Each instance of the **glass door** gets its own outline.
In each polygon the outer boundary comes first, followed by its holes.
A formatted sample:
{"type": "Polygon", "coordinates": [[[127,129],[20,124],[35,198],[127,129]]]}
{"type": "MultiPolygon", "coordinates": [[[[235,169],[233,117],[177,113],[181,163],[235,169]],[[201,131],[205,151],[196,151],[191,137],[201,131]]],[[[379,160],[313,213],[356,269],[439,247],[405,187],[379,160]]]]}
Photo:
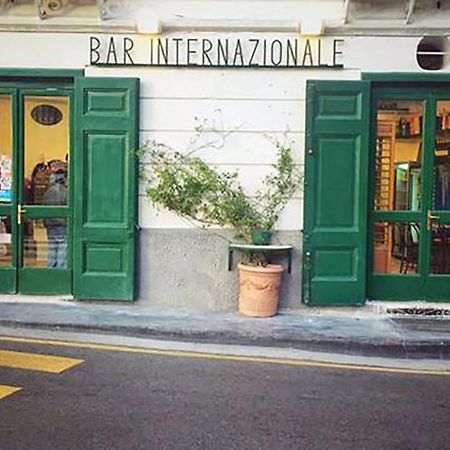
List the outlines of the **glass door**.
{"type": "Polygon", "coordinates": [[[373,299],[410,300],[423,299],[435,301],[450,300],[450,100],[428,90],[396,91],[387,89],[374,97],[375,110],[374,148],[371,165],[372,190],[369,229],[370,244],[369,249],[370,259],[368,281],[368,298],[373,299]]]}
{"type": "Polygon", "coordinates": [[[23,293],[58,294],[71,292],[71,241],[70,237],[71,221],[71,202],[70,198],[71,186],[70,154],[71,148],[70,120],[71,114],[71,96],[69,92],[51,89],[43,91],[32,91],[22,90],[19,94],[19,121],[20,127],[17,164],[18,183],[16,209],[18,237],[18,291],[23,293]]]}
{"type": "Polygon", "coordinates": [[[424,247],[423,209],[424,150],[428,139],[428,129],[423,125],[428,111],[428,101],[425,95],[406,93],[402,95],[397,92],[395,96],[386,95],[375,98],[376,112],[375,148],[372,157],[372,209],[369,225],[371,263],[368,281],[370,299],[416,299],[423,288],[424,261],[421,257],[425,255],[424,247]]]}
{"type": "Polygon", "coordinates": [[[428,299],[437,301],[450,299],[450,95],[446,98],[438,94],[431,97],[431,110],[435,122],[431,124],[435,131],[434,141],[429,156],[430,171],[427,175],[427,215],[426,219],[427,237],[427,243],[429,248],[427,265],[428,269],[425,288],[428,299]]]}
{"type": "Polygon", "coordinates": [[[17,143],[17,124],[15,120],[17,113],[17,93],[15,89],[9,90],[0,90],[0,286],[1,292],[10,293],[16,292],[17,286],[17,253],[16,238],[17,234],[16,215],[16,193],[15,186],[16,154],[15,147],[17,143]]]}

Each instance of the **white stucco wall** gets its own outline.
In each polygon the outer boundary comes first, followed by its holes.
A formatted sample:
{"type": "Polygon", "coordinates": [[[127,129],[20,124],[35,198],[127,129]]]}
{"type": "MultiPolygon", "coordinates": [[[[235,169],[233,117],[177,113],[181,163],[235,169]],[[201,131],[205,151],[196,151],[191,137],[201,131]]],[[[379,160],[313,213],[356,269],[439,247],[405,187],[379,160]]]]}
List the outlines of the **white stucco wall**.
{"type": "MultiPolygon", "coordinates": [[[[223,147],[204,149],[198,154],[222,170],[239,170],[242,185],[251,194],[261,186],[261,181],[270,170],[276,158],[276,148],[265,136],[271,136],[283,141],[285,133],[292,147],[296,164],[302,164],[304,147],[305,83],[308,78],[340,79],[343,75],[343,71],[296,71],[211,69],[207,70],[177,69],[127,69],[128,76],[139,76],[141,80],[141,140],[154,139],[167,143],[181,150],[185,150],[194,133],[195,118],[206,119],[215,123],[219,130],[232,133],[225,139],[223,147]]],[[[191,225],[164,211],[156,211],[141,198],[141,226],[153,228],[189,227],[191,225]]],[[[297,230],[302,228],[302,202],[299,194],[289,203],[276,227],[281,230],[297,230]]],[[[105,75],[118,76],[124,69],[88,69],[87,75],[105,75]]],[[[348,78],[359,78],[358,71],[349,71],[344,74],[348,78]]]]}
{"type": "MultiPolygon", "coordinates": [[[[344,37],[342,60],[346,69],[276,69],[231,68],[107,67],[89,66],[89,34],[71,33],[27,33],[2,32],[0,36],[2,51],[0,55],[0,68],[84,68],[86,76],[138,77],[141,81],[141,98],[140,133],[141,143],[151,138],[167,143],[181,150],[185,149],[194,133],[195,120],[207,120],[223,132],[231,132],[221,148],[204,149],[200,155],[222,170],[238,170],[244,187],[250,193],[258,189],[264,176],[269,172],[276,156],[276,148],[265,136],[270,136],[282,140],[286,133],[293,150],[296,163],[302,165],[304,146],[305,108],[305,88],[307,79],[359,79],[362,72],[411,72],[419,70],[415,58],[415,50],[420,37],[344,37]]],[[[140,197],[140,226],[147,228],[188,228],[192,225],[165,211],[157,211],[140,197]]],[[[276,228],[280,230],[298,230],[302,228],[302,207],[301,192],[288,204],[276,228]]],[[[210,32],[206,34],[211,39],[236,37],[236,33],[210,32]]],[[[278,33],[280,39],[295,37],[296,33],[278,33]]],[[[184,36],[181,32],[164,33],[163,37],[184,36]]],[[[262,39],[267,33],[255,32],[251,35],[262,39]]],[[[198,36],[202,33],[190,32],[188,36],[198,36]]]]}

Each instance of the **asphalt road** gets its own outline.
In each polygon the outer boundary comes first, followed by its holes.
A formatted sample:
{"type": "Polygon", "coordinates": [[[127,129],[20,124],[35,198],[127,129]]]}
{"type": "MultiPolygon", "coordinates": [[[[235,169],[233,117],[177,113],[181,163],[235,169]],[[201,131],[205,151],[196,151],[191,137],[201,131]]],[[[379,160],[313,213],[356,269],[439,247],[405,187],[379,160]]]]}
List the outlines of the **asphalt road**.
{"type": "Polygon", "coordinates": [[[28,352],[80,359],[84,361],[60,373],[49,373],[19,368],[0,367],[0,385],[17,386],[23,389],[0,400],[0,449],[8,450],[171,449],[359,449],[450,449],[450,376],[373,372],[325,367],[306,367],[254,362],[133,353],[80,348],[68,348],[0,341],[0,351],[28,352]]]}

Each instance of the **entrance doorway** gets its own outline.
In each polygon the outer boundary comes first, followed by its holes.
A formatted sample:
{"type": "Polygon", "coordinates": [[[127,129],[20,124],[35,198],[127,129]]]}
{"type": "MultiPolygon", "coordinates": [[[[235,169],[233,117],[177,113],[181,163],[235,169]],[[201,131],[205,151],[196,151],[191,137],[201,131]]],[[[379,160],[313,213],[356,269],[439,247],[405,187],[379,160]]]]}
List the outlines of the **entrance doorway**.
{"type": "Polygon", "coordinates": [[[72,183],[70,158],[72,143],[72,90],[59,89],[6,89],[0,89],[0,288],[2,292],[36,294],[68,294],[72,292],[72,203],[71,199],[72,183]]]}
{"type": "Polygon", "coordinates": [[[373,95],[374,118],[371,164],[371,192],[369,206],[369,230],[368,299],[448,301],[450,297],[450,94],[444,90],[416,89],[412,90],[390,89],[378,89],[373,95]]]}

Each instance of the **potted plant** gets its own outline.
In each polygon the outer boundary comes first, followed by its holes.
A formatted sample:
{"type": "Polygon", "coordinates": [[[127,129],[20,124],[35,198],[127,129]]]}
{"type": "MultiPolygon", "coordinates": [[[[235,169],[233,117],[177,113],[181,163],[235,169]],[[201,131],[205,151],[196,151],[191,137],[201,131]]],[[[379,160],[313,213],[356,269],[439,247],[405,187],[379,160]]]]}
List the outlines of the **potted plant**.
{"type": "MultiPolygon", "coordinates": [[[[271,174],[266,177],[260,190],[251,198],[245,194],[238,180],[238,172],[223,172],[216,170],[192,152],[182,153],[165,144],[150,140],[139,149],[142,165],[141,176],[147,198],[154,204],[165,208],[204,227],[215,226],[234,229],[236,239],[244,243],[262,245],[268,245],[273,227],[287,202],[301,185],[302,178],[293,161],[290,147],[277,143],[278,157],[271,174]]],[[[278,303],[278,291],[281,281],[282,265],[270,264],[261,246],[261,251],[253,251],[243,263],[239,264],[240,280],[239,309],[243,314],[261,317],[273,316],[276,312],[278,303]]]]}

